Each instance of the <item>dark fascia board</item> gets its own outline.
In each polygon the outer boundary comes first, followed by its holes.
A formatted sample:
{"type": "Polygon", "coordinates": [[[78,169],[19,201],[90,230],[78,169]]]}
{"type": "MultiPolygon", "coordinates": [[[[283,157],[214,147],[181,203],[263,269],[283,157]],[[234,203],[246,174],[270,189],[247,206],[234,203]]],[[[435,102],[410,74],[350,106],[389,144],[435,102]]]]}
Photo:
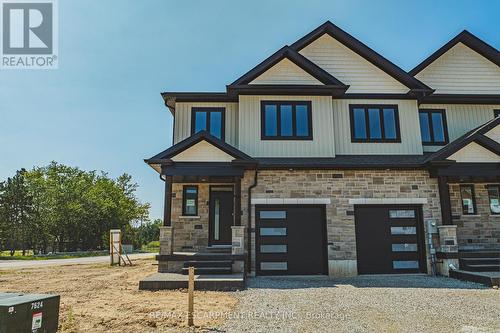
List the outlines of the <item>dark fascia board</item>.
{"type": "Polygon", "coordinates": [[[323,24],[308,34],[291,45],[290,47],[298,52],[299,51],[326,33],[379,68],[410,89],[425,96],[432,93],[434,90],[423,83],[369,47],[329,21],[328,21],[323,24]]]}
{"type": "Polygon", "coordinates": [[[430,164],[434,164],[437,162],[445,160],[450,156],[470,143],[475,142],[492,151],[500,155],[496,150],[499,144],[483,135],[495,127],[500,125],[500,117],[497,117],[470,131],[454,141],[450,143],[444,147],[440,150],[430,155],[426,161],[430,164]],[[497,145],[493,144],[492,142],[496,143],[497,145]]]}
{"type": "Polygon", "coordinates": [[[417,74],[436,60],[454,46],[460,42],[467,46],[473,50],[489,60],[498,66],[500,66],[500,52],[495,48],[480,39],[471,33],[466,30],[464,30],[428,57],[413,69],[409,71],[409,74],[413,76],[417,74]]]}
{"type": "Polygon", "coordinates": [[[473,141],[494,153],[500,156],[500,144],[494,140],[484,135],[480,135],[473,141]]]}
{"type": "Polygon", "coordinates": [[[279,85],[257,84],[245,84],[243,85],[231,85],[227,86],[228,94],[236,96],[239,95],[308,95],[329,96],[338,97],[342,96],[348,87],[343,87],[328,85],[279,85]]]}
{"type": "Polygon", "coordinates": [[[230,87],[235,86],[246,85],[262,74],[283,59],[288,59],[315,78],[326,85],[336,86],[347,89],[346,85],[302,55],[297,52],[288,46],[285,46],[279,50],[229,85],[230,87]]]}
{"type": "Polygon", "coordinates": [[[174,116],[175,110],[175,103],[178,102],[238,102],[237,96],[230,96],[225,92],[162,92],[161,95],[166,105],[174,116]]]}
{"type": "Polygon", "coordinates": [[[420,104],[424,103],[437,104],[500,104],[500,95],[488,94],[487,95],[483,94],[432,94],[434,95],[427,96],[420,99],[420,104]]]}
{"type": "Polygon", "coordinates": [[[212,135],[206,131],[201,131],[179,142],[171,147],[156,155],[149,159],[146,159],[145,162],[149,164],[161,164],[166,163],[172,157],[187,149],[196,144],[204,140],[223,151],[239,160],[252,160],[252,158],[246,154],[232,146],[212,135]]]}

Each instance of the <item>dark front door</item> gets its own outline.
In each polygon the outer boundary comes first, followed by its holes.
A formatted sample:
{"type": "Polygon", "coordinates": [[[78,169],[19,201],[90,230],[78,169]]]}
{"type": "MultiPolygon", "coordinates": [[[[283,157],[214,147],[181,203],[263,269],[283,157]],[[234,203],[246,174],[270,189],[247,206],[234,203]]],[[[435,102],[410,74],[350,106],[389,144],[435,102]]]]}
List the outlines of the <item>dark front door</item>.
{"type": "Polygon", "coordinates": [[[257,274],[262,275],[306,275],[327,274],[326,239],[325,214],[324,207],[314,206],[276,206],[257,206],[256,210],[257,228],[256,232],[257,240],[257,274]]]}
{"type": "Polygon", "coordinates": [[[356,206],[355,211],[356,238],[358,274],[383,274],[412,273],[425,272],[423,229],[420,207],[414,206],[356,206]]]}
{"type": "Polygon", "coordinates": [[[230,245],[232,240],[232,234],[231,227],[233,224],[233,207],[234,203],[233,199],[233,191],[232,187],[212,187],[210,190],[210,203],[209,207],[210,211],[209,228],[209,245],[230,245]]]}

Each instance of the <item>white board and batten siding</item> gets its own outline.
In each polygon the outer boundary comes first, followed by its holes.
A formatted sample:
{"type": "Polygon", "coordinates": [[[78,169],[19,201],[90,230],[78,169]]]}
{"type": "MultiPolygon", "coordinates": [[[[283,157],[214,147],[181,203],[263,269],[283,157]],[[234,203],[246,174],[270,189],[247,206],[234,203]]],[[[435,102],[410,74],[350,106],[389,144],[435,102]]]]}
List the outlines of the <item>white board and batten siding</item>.
{"type": "Polygon", "coordinates": [[[298,52],[345,84],[350,86],[346,93],[394,93],[403,94],[408,92],[409,88],[404,85],[382,70],[329,35],[325,34],[298,52]]]}
{"type": "Polygon", "coordinates": [[[372,100],[350,99],[333,99],[334,124],[335,142],[335,150],[337,155],[377,154],[382,155],[391,155],[395,154],[400,155],[417,155],[423,152],[419,125],[417,101],[413,100],[372,100]],[[376,104],[397,105],[398,109],[401,139],[401,143],[351,143],[351,132],[349,106],[352,104],[376,104]]]}
{"type": "Polygon", "coordinates": [[[230,162],[235,159],[234,157],[205,141],[200,141],[200,142],[187,149],[172,157],[173,162],[230,162]]]}
{"type": "Polygon", "coordinates": [[[240,95],[239,100],[239,149],[251,156],[258,157],[335,157],[335,145],[334,138],[332,100],[330,96],[268,96],[240,95]],[[312,105],[312,110],[313,140],[294,141],[280,140],[261,140],[261,101],[279,101],[277,100],[291,101],[295,100],[302,101],[311,101],[312,105]]]}
{"type": "Polygon", "coordinates": [[[318,80],[288,59],[285,58],[270,68],[255,79],[249,83],[252,84],[286,84],[309,85],[323,85],[323,83],[318,80]]]}
{"type": "Polygon", "coordinates": [[[500,67],[499,67],[462,43],[458,43],[415,76],[419,80],[436,90],[434,94],[500,94],[500,67]]]}
{"type": "Polygon", "coordinates": [[[497,126],[486,133],[485,135],[493,140],[494,140],[499,143],[500,143],[500,125],[497,126]]]}
{"type": "MultiPolygon", "coordinates": [[[[478,105],[456,104],[421,104],[419,109],[440,109],[445,110],[449,138],[450,142],[455,140],[471,130],[481,125],[494,118],[494,110],[500,109],[500,105],[478,105]]],[[[443,146],[424,146],[424,151],[430,152],[439,150],[443,146]]]]}
{"type": "Polygon", "coordinates": [[[191,135],[191,111],[192,107],[225,107],[225,141],[233,146],[237,146],[238,142],[238,103],[230,103],[208,102],[201,103],[199,102],[187,103],[181,102],[183,103],[176,103],[175,108],[174,144],[187,138],[191,135]]]}

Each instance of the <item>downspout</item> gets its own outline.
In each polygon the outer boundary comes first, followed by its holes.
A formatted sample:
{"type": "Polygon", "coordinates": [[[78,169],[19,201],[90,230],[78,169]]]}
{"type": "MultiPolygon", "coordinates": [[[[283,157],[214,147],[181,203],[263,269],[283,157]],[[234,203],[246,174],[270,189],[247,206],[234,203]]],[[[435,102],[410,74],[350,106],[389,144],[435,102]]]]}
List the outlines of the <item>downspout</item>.
{"type": "Polygon", "coordinates": [[[248,209],[247,218],[248,218],[247,225],[248,240],[247,251],[248,251],[247,256],[248,266],[247,270],[249,274],[251,271],[251,248],[252,250],[251,243],[251,214],[252,210],[251,207],[251,203],[252,189],[256,187],[258,182],[258,165],[255,166],[254,179],[253,184],[249,186],[248,191],[248,196],[247,211],[248,209]]]}

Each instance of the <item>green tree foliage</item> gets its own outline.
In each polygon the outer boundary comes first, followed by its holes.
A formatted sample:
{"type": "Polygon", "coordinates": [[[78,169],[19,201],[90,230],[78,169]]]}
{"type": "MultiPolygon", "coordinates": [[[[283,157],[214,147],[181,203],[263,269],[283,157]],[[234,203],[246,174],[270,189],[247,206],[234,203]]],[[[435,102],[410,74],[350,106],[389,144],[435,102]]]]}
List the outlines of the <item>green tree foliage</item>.
{"type": "MultiPolygon", "coordinates": [[[[136,232],[131,225],[148,222],[149,204],[142,204],[135,195],[138,185],[134,183],[130,175],[124,174],[116,179],[109,178],[106,173],[88,172],[53,162],[47,166],[34,168],[30,171],[20,170],[11,178],[0,184],[0,250],[32,249],[35,253],[51,251],[71,251],[109,248],[109,229],[121,229],[128,238],[132,237],[136,232]]],[[[132,242],[139,243],[134,238],[132,242]]]]}

